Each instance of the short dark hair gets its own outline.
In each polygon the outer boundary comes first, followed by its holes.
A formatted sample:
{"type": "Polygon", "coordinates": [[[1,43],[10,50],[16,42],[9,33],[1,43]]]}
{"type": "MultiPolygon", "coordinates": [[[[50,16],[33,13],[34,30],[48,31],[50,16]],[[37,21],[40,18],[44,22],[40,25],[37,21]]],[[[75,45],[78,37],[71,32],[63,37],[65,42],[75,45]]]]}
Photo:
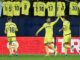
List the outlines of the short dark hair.
{"type": "Polygon", "coordinates": [[[12,19],[12,17],[9,17],[8,16],[7,21],[11,21],[9,20],[12,19]]]}
{"type": "Polygon", "coordinates": [[[63,16],[63,18],[67,19],[68,17],[67,16],[63,16]]]}
{"type": "Polygon", "coordinates": [[[66,17],[62,17],[69,21],[71,20],[70,16],[64,16],[66,17]]]}

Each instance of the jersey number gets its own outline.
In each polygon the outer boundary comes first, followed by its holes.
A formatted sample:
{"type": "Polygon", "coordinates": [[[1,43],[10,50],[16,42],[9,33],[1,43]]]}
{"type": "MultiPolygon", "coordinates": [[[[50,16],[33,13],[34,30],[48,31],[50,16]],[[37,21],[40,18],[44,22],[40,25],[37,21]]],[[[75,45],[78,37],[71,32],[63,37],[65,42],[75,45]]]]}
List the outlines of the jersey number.
{"type": "Polygon", "coordinates": [[[12,9],[11,5],[9,8],[9,11],[13,10],[12,9]]]}
{"type": "Polygon", "coordinates": [[[44,11],[44,7],[40,7],[40,11],[44,11]]]}
{"type": "Polygon", "coordinates": [[[5,11],[7,11],[7,7],[5,5],[5,11]]]}
{"type": "Polygon", "coordinates": [[[64,7],[62,3],[62,7],[61,10],[64,10],[64,7]]]}
{"type": "Polygon", "coordinates": [[[19,6],[15,6],[15,10],[19,10],[19,6]]]}
{"type": "Polygon", "coordinates": [[[24,5],[24,10],[28,9],[27,8],[27,5],[24,5]]]}
{"type": "Polygon", "coordinates": [[[52,11],[53,10],[53,6],[49,6],[49,11],[52,11]]]}
{"type": "Polygon", "coordinates": [[[10,32],[14,33],[15,31],[14,27],[10,27],[10,32]]]}
{"type": "Polygon", "coordinates": [[[77,10],[77,7],[75,6],[71,6],[74,8],[71,10],[77,10]]]}

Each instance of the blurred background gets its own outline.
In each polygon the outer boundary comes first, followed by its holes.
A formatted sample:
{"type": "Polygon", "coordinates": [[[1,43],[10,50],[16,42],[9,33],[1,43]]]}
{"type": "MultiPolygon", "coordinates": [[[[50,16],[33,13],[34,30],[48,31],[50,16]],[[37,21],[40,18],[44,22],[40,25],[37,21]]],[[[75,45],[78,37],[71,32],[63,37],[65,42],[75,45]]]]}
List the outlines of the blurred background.
{"type": "MultiPolygon", "coordinates": [[[[35,36],[36,31],[40,28],[43,24],[44,23],[46,22],[46,18],[49,16],[41,17],[37,16],[33,16],[33,11],[34,13],[33,8],[33,6],[31,6],[29,16],[26,16],[21,14],[21,15],[17,17],[13,17],[13,23],[14,21],[17,25],[19,30],[19,32],[17,32],[17,36],[35,36]]],[[[71,24],[72,36],[75,37],[73,36],[78,37],[80,36],[80,16],[69,16],[69,1],[74,1],[79,2],[79,0],[57,0],[60,1],[64,1],[66,3],[67,7],[65,11],[66,15],[68,16],[68,20],[70,20],[71,24]]],[[[0,36],[5,36],[4,32],[5,24],[7,20],[7,16],[3,16],[3,14],[0,18],[0,36]]],[[[56,36],[62,36],[62,33],[59,33],[58,31],[62,26],[62,22],[60,19],[56,26],[56,32],[57,32],[56,36]]],[[[34,0],[30,0],[30,1],[32,5],[34,1],[43,1],[48,2],[48,0],[34,0]]],[[[20,0],[0,0],[0,1],[4,2],[2,1],[22,1],[20,0]]],[[[39,36],[44,36],[44,30],[40,32],[39,36]]],[[[52,19],[53,22],[56,18],[57,17],[51,17],[52,19]]],[[[50,1],[57,1],[55,0],[49,0],[50,1]]],[[[46,14],[47,16],[47,11],[46,14]]],[[[54,32],[55,34],[55,31],[54,32]]]]}

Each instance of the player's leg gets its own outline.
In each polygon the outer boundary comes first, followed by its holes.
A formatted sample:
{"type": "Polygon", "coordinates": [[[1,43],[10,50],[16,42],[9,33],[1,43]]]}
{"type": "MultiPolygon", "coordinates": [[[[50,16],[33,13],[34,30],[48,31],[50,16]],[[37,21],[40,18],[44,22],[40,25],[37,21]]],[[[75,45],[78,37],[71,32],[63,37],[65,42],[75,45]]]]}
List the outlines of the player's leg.
{"type": "Polygon", "coordinates": [[[46,56],[49,56],[48,44],[49,43],[45,43],[46,54],[47,52],[46,56]]]}
{"type": "Polygon", "coordinates": [[[12,37],[13,44],[16,52],[16,55],[18,55],[17,50],[16,38],[17,37],[12,37]]]}
{"type": "Polygon", "coordinates": [[[48,43],[51,48],[52,48],[55,53],[55,55],[57,55],[57,51],[53,45],[52,43],[53,41],[53,35],[51,35],[50,37],[49,35],[48,43]]]}
{"type": "Polygon", "coordinates": [[[63,43],[63,44],[65,51],[65,56],[67,56],[67,50],[68,46],[67,48],[67,43],[63,43]]]}
{"type": "Polygon", "coordinates": [[[11,37],[8,37],[9,48],[10,56],[12,56],[12,52],[11,41],[11,37]]]}
{"type": "Polygon", "coordinates": [[[62,37],[65,38],[63,40],[63,44],[65,51],[65,56],[67,56],[67,48],[71,46],[66,45],[68,44],[68,37],[66,36],[62,37]]]}
{"type": "Polygon", "coordinates": [[[65,56],[67,56],[67,48],[71,48],[71,46],[67,44],[69,44],[71,40],[71,35],[66,35],[68,36],[64,36],[63,44],[65,49],[65,56]]]}
{"type": "Polygon", "coordinates": [[[44,41],[46,53],[47,53],[46,56],[49,56],[49,52],[48,47],[47,39],[46,36],[44,41]]]}
{"type": "Polygon", "coordinates": [[[52,48],[55,53],[55,57],[57,55],[57,51],[55,47],[53,46],[52,42],[49,42],[49,46],[52,48]]]}

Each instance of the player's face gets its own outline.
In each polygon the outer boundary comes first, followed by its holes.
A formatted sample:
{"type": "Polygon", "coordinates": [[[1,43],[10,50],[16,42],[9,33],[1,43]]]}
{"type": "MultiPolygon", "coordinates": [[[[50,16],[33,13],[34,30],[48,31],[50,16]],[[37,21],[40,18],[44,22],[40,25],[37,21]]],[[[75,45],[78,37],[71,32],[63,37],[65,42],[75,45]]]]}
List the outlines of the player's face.
{"type": "Polygon", "coordinates": [[[47,23],[50,23],[51,21],[51,19],[49,17],[47,20],[47,23]]]}

